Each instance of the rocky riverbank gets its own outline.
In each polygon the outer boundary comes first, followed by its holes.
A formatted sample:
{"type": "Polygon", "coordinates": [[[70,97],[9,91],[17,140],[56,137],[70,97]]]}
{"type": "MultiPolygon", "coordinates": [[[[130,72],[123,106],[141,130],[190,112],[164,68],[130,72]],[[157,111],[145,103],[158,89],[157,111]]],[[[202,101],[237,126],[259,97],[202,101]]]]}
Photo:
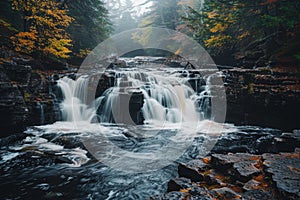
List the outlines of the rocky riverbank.
{"type": "Polygon", "coordinates": [[[52,123],[60,119],[60,113],[55,96],[53,93],[55,89],[55,77],[54,75],[66,73],[65,71],[61,70],[56,71],[54,70],[40,70],[34,69],[24,61],[16,62],[13,61],[9,62],[5,62],[0,65],[0,115],[1,123],[0,127],[2,137],[14,133],[21,132],[27,126],[47,124],[52,123]]]}
{"type": "MultiPolygon", "coordinates": [[[[33,196],[50,199],[85,199],[89,197],[96,199],[106,199],[112,196],[117,199],[129,198],[138,199],[143,199],[152,195],[151,199],[177,200],[182,199],[203,199],[207,200],[224,199],[264,200],[299,199],[300,195],[300,178],[299,174],[300,158],[300,131],[296,130],[290,133],[286,133],[276,129],[264,128],[253,126],[236,126],[230,133],[226,133],[221,136],[209,154],[205,157],[199,157],[196,150],[202,147],[201,139],[195,139],[195,148],[189,148],[185,154],[189,156],[188,163],[180,162],[176,171],[176,163],[152,173],[133,173],[119,172],[105,165],[90,154],[80,138],[80,132],[68,129],[70,125],[61,127],[56,123],[57,129],[50,129],[51,125],[46,127],[31,127],[23,134],[0,139],[0,156],[4,159],[0,160],[0,167],[4,173],[0,174],[0,186],[5,189],[0,195],[4,199],[29,199],[33,196]]],[[[120,132],[120,136],[112,135],[110,140],[121,146],[127,144],[130,148],[147,144],[147,138],[141,138],[137,139],[121,129],[117,128],[120,132]]]]}
{"type": "Polygon", "coordinates": [[[169,199],[201,199],[205,200],[222,199],[233,199],[254,200],[259,199],[263,200],[288,199],[300,199],[300,168],[300,131],[295,131],[292,133],[280,133],[280,131],[275,131],[271,129],[266,133],[257,132],[254,127],[246,127],[239,133],[233,133],[222,136],[217,143],[209,156],[201,159],[193,160],[187,163],[179,163],[178,168],[178,178],[173,179],[168,182],[168,186],[167,193],[161,196],[151,197],[156,200],[169,199]]]}
{"type": "MultiPolygon", "coordinates": [[[[15,192],[8,191],[2,194],[5,198],[22,197],[28,198],[35,195],[54,199],[60,197],[71,198],[85,197],[89,195],[102,199],[118,193],[111,194],[111,175],[115,173],[99,162],[88,152],[79,137],[80,133],[68,130],[71,125],[59,127],[51,132],[47,132],[45,127],[32,127],[23,132],[24,128],[35,125],[50,124],[59,120],[61,116],[59,104],[62,99],[62,95],[56,81],[63,76],[68,76],[73,79],[77,77],[76,71],[71,69],[49,70],[39,70],[35,67],[31,67],[27,61],[21,60],[2,63],[0,67],[0,97],[1,137],[6,137],[0,139],[1,157],[0,168],[4,169],[5,174],[1,174],[2,188],[10,188],[14,186],[15,192]],[[65,172],[62,168],[67,166],[69,171],[74,166],[79,167],[76,174],[71,173],[58,179],[57,173],[65,172]],[[45,179],[45,171],[51,168],[47,174],[49,181],[45,179]],[[102,180],[104,174],[108,176],[107,181],[102,180]],[[31,175],[41,169],[36,177],[31,175]],[[89,168],[89,175],[84,171],[89,168]],[[104,191],[99,194],[93,191],[104,191]],[[101,164],[101,172],[97,171],[101,164]],[[16,191],[24,191],[21,195],[16,191]],[[24,168],[27,172],[24,178],[24,168]],[[22,134],[10,134],[19,132],[22,134]]],[[[253,126],[236,126],[236,131],[222,135],[206,158],[198,158],[197,149],[202,147],[201,138],[196,141],[195,149],[190,149],[188,160],[195,159],[187,163],[178,163],[178,177],[169,181],[165,195],[153,196],[154,199],[299,199],[299,176],[300,140],[299,131],[292,131],[285,133],[280,130],[253,126]]],[[[299,111],[299,72],[285,72],[267,68],[252,69],[228,68],[220,67],[224,74],[228,105],[227,120],[236,124],[258,124],[262,126],[279,127],[286,130],[297,128],[297,115],[299,111]]],[[[161,176],[166,173],[170,177],[163,179],[156,174],[151,174],[153,179],[142,178],[138,179],[132,175],[122,176],[125,180],[133,178],[130,190],[132,197],[137,191],[141,196],[142,190],[135,191],[141,180],[147,182],[143,185],[147,194],[159,194],[164,191],[162,183],[174,176],[176,164],[174,162],[170,169],[163,169],[159,172],[161,176]],[[152,186],[154,181],[161,191],[154,190],[152,186]]],[[[99,82],[95,76],[96,97],[100,96],[106,89],[114,84],[116,75],[113,70],[104,74],[99,82]]],[[[124,131],[116,138],[113,134],[111,139],[121,145],[145,146],[143,139],[137,139],[124,131]]],[[[116,178],[114,185],[124,196],[128,197],[127,181],[121,182],[116,178]]],[[[195,88],[199,88],[196,82],[190,82],[195,88]]],[[[182,72],[183,76],[187,76],[188,72],[182,72]]],[[[62,121],[53,125],[58,126],[62,121]]],[[[205,80],[201,76],[199,80],[205,80]]]]}
{"type": "MultiPolygon", "coordinates": [[[[232,123],[239,125],[249,124],[267,127],[273,127],[288,130],[299,128],[299,122],[297,116],[300,111],[300,70],[288,70],[284,71],[272,68],[268,68],[248,69],[219,67],[223,72],[227,98],[227,112],[226,121],[232,123]]],[[[62,97],[55,82],[62,76],[68,74],[73,74],[77,71],[71,69],[67,69],[62,63],[54,63],[55,70],[49,70],[50,67],[40,67],[44,70],[39,70],[37,64],[30,60],[16,58],[9,61],[3,62],[0,66],[0,118],[2,122],[0,126],[2,132],[1,136],[5,136],[11,133],[20,132],[26,127],[36,125],[49,124],[61,119],[59,107],[59,103],[62,97]]],[[[114,74],[108,73],[103,75],[98,84],[95,97],[100,96],[108,88],[114,84],[114,74]]],[[[159,58],[160,59],[146,60],[145,62],[159,63],[179,67],[181,62],[171,61],[167,59],[159,58]]],[[[136,63],[142,62],[140,57],[136,63]]],[[[129,67],[134,63],[128,62],[129,67]]],[[[123,61],[122,68],[125,62],[123,61]]]]}
{"type": "Polygon", "coordinates": [[[247,69],[236,68],[223,71],[225,75],[225,82],[227,102],[227,116],[226,121],[238,124],[249,124],[283,129],[288,130],[292,130],[299,127],[299,120],[298,116],[300,112],[300,70],[293,68],[273,68],[265,67],[267,68],[247,69]]]}

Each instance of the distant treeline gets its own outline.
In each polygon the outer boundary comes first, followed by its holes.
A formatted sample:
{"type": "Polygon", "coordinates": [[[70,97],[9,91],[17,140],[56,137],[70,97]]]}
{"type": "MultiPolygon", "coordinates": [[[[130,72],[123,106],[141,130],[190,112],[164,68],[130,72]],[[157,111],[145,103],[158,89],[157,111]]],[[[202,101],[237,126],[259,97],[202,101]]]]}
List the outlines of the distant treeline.
{"type": "Polygon", "coordinates": [[[75,59],[82,58],[100,42],[107,38],[111,31],[111,25],[109,21],[108,12],[101,0],[12,0],[3,0],[0,4],[0,27],[1,45],[11,48],[18,52],[32,56],[39,59],[45,58],[60,59],[75,59]]]}
{"type": "MultiPolygon", "coordinates": [[[[136,27],[162,27],[180,31],[192,37],[208,50],[214,58],[224,64],[230,64],[245,58],[254,60],[258,62],[266,63],[271,60],[286,60],[296,63],[300,61],[300,1],[296,0],[215,0],[146,0],[138,6],[147,6],[145,13],[138,14],[132,0],[2,0],[0,4],[0,27],[1,45],[8,46],[19,52],[39,58],[48,57],[56,59],[66,59],[75,61],[86,56],[96,45],[108,37],[112,32],[114,27],[116,33],[136,27]]],[[[146,44],[151,35],[151,31],[140,36],[133,35],[134,39],[141,44],[146,44]]]]}
{"type": "MultiPolygon", "coordinates": [[[[270,60],[288,60],[295,63],[300,61],[300,1],[296,0],[231,0],[168,0],[161,1],[159,0],[147,0],[152,3],[151,11],[144,16],[139,25],[141,27],[152,26],[165,27],[183,32],[191,36],[209,51],[211,55],[222,62],[229,62],[230,65],[243,57],[260,60],[267,63],[270,60]]],[[[142,40],[147,41],[147,38],[139,38],[142,40]]]]}

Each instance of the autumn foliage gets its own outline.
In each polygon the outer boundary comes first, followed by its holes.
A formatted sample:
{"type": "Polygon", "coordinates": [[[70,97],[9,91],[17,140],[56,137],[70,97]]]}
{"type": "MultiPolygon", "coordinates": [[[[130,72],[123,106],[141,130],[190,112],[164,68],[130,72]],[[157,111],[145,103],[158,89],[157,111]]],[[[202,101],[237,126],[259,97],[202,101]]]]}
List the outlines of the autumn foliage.
{"type": "Polygon", "coordinates": [[[44,56],[58,58],[68,58],[71,51],[69,48],[72,42],[69,36],[66,31],[66,28],[69,26],[73,19],[73,18],[67,15],[67,10],[54,0],[13,0],[12,4],[12,8],[22,14],[24,26],[24,30],[11,37],[14,46],[16,51],[29,54],[34,54],[40,57],[44,56]]]}
{"type": "Polygon", "coordinates": [[[281,41],[278,43],[283,43],[300,33],[299,32],[299,22],[300,17],[299,13],[300,5],[298,1],[268,0],[249,1],[243,0],[232,0],[228,1],[213,0],[209,1],[205,1],[201,9],[195,9],[190,6],[188,16],[184,18],[188,27],[189,27],[193,30],[195,39],[197,40],[213,53],[216,54],[221,54],[226,51],[233,51],[244,46],[248,46],[252,42],[262,40],[269,37],[269,36],[281,41]]]}

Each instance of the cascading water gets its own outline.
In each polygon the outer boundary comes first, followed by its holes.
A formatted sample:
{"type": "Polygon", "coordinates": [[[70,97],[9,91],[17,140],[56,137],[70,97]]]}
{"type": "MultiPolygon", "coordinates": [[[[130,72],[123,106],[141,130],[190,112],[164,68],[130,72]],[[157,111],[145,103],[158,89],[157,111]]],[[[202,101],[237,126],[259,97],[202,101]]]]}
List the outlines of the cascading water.
{"type": "Polygon", "coordinates": [[[37,105],[40,111],[40,123],[43,124],[45,123],[45,116],[44,107],[43,103],[39,102],[37,102],[37,105]]]}
{"type": "MultiPolygon", "coordinates": [[[[58,83],[64,99],[60,104],[63,120],[52,124],[30,128],[26,131],[27,137],[21,142],[0,153],[1,157],[0,164],[14,163],[10,161],[24,158],[22,162],[15,164],[23,169],[17,173],[13,169],[9,181],[11,187],[15,187],[21,192],[24,186],[27,191],[37,191],[37,188],[42,187],[45,197],[50,197],[63,188],[71,188],[64,192],[63,197],[67,199],[83,199],[87,198],[98,199],[145,199],[165,192],[168,180],[177,176],[177,163],[200,158],[208,153],[221,133],[232,131],[232,127],[226,128],[221,124],[206,120],[205,115],[210,103],[210,86],[202,83],[196,72],[173,68],[156,68],[147,62],[146,66],[115,70],[109,70],[105,73],[111,82],[107,84],[101,84],[93,98],[91,98],[91,89],[94,84],[96,74],[89,76],[83,75],[74,80],[67,77],[61,78],[58,83]],[[117,111],[128,104],[122,104],[122,99],[129,100],[129,113],[133,120],[142,115],[142,122],[139,126],[123,123],[115,118],[121,119],[128,116],[117,111]],[[37,166],[24,167],[25,163],[31,164],[36,162],[37,166]],[[24,175],[24,168],[28,171],[24,175]],[[101,124],[94,122],[98,120],[101,124]]],[[[7,180],[8,176],[4,174],[1,180],[7,180]]],[[[60,100],[60,91],[55,90],[54,94],[58,94],[60,100]]],[[[20,194],[20,199],[28,193],[20,194]]]]}
{"type": "MultiPolygon", "coordinates": [[[[115,122],[116,112],[113,112],[114,106],[127,106],[122,104],[120,96],[126,94],[141,93],[143,97],[142,107],[140,110],[144,119],[144,123],[148,124],[169,123],[189,122],[191,121],[196,122],[202,119],[197,107],[201,101],[200,109],[205,107],[209,93],[209,88],[205,86],[205,90],[198,95],[192,88],[187,85],[187,79],[180,78],[177,73],[169,69],[167,70],[154,71],[150,69],[125,69],[127,70],[115,71],[115,86],[106,90],[101,97],[95,100],[92,105],[88,105],[87,101],[89,78],[86,76],[81,76],[75,81],[67,77],[62,78],[58,82],[64,96],[64,100],[61,105],[64,121],[86,121],[90,122],[94,119],[98,112],[98,118],[100,122],[105,123],[115,122]]],[[[117,115],[122,114],[121,109],[117,115]]]]}
{"type": "Polygon", "coordinates": [[[62,116],[64,121],[85,121],[89,122],[94,118],[96,113],[95,110],[87,105],[88,85],[89,80],[87,76],[80,76],[77,80],[73,80],[67,77],[64,77],[58,81],[58,83],[61,89],[63,94],[64,100],[61,104],[62,116]]]}

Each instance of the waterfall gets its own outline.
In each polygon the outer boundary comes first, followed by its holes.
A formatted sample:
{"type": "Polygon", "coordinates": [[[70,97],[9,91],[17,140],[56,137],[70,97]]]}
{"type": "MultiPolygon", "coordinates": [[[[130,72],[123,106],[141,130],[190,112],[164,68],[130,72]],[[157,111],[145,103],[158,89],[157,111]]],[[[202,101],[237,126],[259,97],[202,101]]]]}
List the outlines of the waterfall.
{"type": "Polygon", "coordinates": [[[94,109],[92,105],[87,105],[88,86],[88,82],[89,80],[87,76],[82,76],[77,79],[78,80],[73,80],[67,77],[64,77],[58,81],[58,85],[59,85],[61,89],[63,94],[64,100],[61,104],[62,117],[64,121],[86,121],[90,122],[96,115],[95,109],[94,109]]]}
{"type": "Polygon", "coordinates": [[[87,104],[88,86],[89,80],[88,76],[81,76],[75,81],[67,77],[63,77],[58,82],[64,96],[64,100],[61,104],[61,108],[63,116],[63,120],[68,121],[86,121],[90,122],[97,117],[98,120],[103,123],[110,123],[115,122],[116,117],[121,118],[126,116],[122,109],[126,104],[122,105],[122,99],[134,95],[138,96],[137,101],[141,106],[135,106],[134,110],[129,111],[132,116],[142,116],[145,124],[165,123],[196,122],[204,118],[204,108],[208,103],[209,88],[205,86],[205,90],[199,94],[186,84],[187,80],[180,77],[176,73],[165,71],[156,71],[149,69],[126,69],[114,71],[115,77],[115,86],[106,90],[103,94],[90,105],[87,104]],[[120,109],[115,112],[116,109],[120,109]],[[200,101],[200,110],[199,108],[200,101]]]}
{"type": "Polygon", "coordinates": [[[115,87],[108,90],[104,95],[105,103],[102,107],[102,122],[111,122],[112,118],[111,113],[111,105],[117,105],[112,102],[117,102],[118,94],[125,91],[130,92],[134,91],[143,93],[143,105],[141,110],[146,123],[177,123],[185,121],[195,121],[199,120],[199,115],[195,107],[196,103],[195,92],[188,86],[177,81],[180,79],[175,76],[168,76],[168,78],[151,72],[137,71],[131,70],[133,71],[120,71],[115,74],[117,78],[115,87]]]}
{"type": "Polygon", "coordinates": [[[45,123],[45,119],[44,104],[41,102],[37,102],[37,105],[40,111],[40,123],[43,124],[45,123]]]}

